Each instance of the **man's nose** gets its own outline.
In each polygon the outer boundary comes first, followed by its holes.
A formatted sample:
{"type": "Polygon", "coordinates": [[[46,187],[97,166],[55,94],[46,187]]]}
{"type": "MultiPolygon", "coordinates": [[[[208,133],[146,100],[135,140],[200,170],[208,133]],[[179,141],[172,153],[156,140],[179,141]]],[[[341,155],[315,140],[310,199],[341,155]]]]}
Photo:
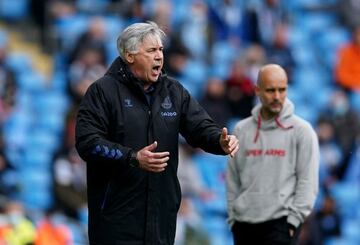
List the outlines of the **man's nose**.
{"type": "Polygon", "coordinates": [[[280,92],[279,91],[275,91],[274,96],[275,99],[279,99],[280,97],[280,92]]]}
{"type": "Polygon", "coordinates": [[[155,59],[162,59],[163,57],[163,52],[161,50],[157,50],[159,51],[156,51],[155,55],[155,59]]]}

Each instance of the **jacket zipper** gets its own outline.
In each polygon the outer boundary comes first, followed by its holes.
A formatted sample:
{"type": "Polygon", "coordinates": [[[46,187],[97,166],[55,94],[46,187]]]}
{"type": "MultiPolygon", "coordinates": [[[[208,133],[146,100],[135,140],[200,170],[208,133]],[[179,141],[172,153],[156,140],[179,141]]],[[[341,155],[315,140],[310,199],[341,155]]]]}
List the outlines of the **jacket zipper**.
{"type": "Polygon", "coordinates": [[[148,118],[147,133],[148,131],[147,136],[147,140],[148,144],[154,143],[149,141],[152,139],[150,138],[152,138],[151,135],[151,127],[152,121],[151,123],[152,112],[150,108],[149,107],[148,114],[148,118]]]}
{"type": "Polygon", "coordinates": [[[103,200],[101,207],[101,212],[103,212],[103,210],[104,210],[108,195],[110,191],[110,182],[108,182],[105,194],[103,200]]]}

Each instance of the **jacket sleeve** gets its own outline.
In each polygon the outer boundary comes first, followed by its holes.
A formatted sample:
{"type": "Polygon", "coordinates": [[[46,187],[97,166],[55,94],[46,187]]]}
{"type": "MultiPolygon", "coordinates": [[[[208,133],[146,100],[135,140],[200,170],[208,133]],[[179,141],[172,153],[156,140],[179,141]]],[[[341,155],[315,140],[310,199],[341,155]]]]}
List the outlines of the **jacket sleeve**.
{"type": "Polygon", "coordinates": [[[110,112],[111,105],[108,100],[99,84],[93,83],[89,88],[82,100],[77,116],[75,136],[76,134],[76,148],[79,154],[85,161],[118,162],[126,162],[130,154],[131,149],[109,140],[109,130],[111,117],[110,112]]]}
{"type": "Polygon", "coordinates": [[[296,172],[297,182],[295,188],[295,194],[293,203],[290,208],[290,212],[287,221],[294,226],[298,227],[300,223],[303,223],[305,219],[310,213],[314,205],[318,190],[319,155],[319,147],[317,137],[314,131],[308,123],[306,126],[301,128],[299,131],[297,146],[297,153],[296,172]]]}
{"type": "Polygon", "coordinates": [[[183,88],[182,93],[182,104],[180,132],[184,137],[189,144],[193,147],[199,147],[206,151],[215,154],[227,155],[221,148],[220,143],[221,128],[212,120],[208,114],[195,99],[191,97],[187,90],[183,88]]]}

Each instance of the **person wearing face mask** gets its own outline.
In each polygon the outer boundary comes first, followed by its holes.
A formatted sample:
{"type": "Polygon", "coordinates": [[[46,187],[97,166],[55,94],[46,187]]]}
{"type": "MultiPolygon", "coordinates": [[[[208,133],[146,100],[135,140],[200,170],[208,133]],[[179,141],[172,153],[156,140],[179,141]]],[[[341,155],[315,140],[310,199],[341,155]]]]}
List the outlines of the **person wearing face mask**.
{"type": "Polygon", "coordinates": [[[282,67],[276,64],[269,64],[260,68],[255,92],[261,103],[255,106],[252,111],[252,116],[238,122],[234,129],[234,134],[238,137],[241,148],[229,161],[226,174],[226,180],[229,222],[233,235],[235,245],[242,244],[257,244],[262,245],[269,244],[295,244],[300,230],[301,225],[312,210],[318,190],[319,149],[317,136],[309,123],[294,114],[294,105],[287,97],[288,82],[286,73],[282,67]]]}
{"type": "Polygon", "coordinates": [[[5,207],[5,213],[8,220],[8,227],[3,233],[5,244],[15,244],[13,245],[22,244],[33,244],[36,236],[36,228],[32,222],[26,217],[25,211],[22,203],[13,200],[9,200],[5,207]]]}
{"type": "Polygon", "coordinates": [[[181,192],[177,176],[178,158],[178,140],[180,132],[191,146],[200,148],[211,153],[233,156],[238,149],[238,141],[236,137],[228,134],[227,129],[218,126],[180,83],[163,72],[163,44],[164,32],[153,22],[136,23],[129,26],[119,35],[117,45],[120,56],[114,61],[105,75],[90,86],[82,100],[77,116],[76,131],[76,147],[80,156],[87,162],[87,188],[89,219],[88,227],[90,244],[130,244],[134,245],[149,244],[165,244],[169,245],[174,243],[177,212],[180,206],[181,192]]]}

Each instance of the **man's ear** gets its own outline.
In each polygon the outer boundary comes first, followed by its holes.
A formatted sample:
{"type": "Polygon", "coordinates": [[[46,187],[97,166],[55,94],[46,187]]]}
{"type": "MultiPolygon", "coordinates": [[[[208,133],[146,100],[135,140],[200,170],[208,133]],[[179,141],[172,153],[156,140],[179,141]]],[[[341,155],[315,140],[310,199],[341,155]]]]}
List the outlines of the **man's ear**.
{"type": "Polygon", "coordinates": [[[127,52],[125,54],[125,58],[127,62],[127,63],[132,64],[134,61],[134,54],[127,52]]]}

